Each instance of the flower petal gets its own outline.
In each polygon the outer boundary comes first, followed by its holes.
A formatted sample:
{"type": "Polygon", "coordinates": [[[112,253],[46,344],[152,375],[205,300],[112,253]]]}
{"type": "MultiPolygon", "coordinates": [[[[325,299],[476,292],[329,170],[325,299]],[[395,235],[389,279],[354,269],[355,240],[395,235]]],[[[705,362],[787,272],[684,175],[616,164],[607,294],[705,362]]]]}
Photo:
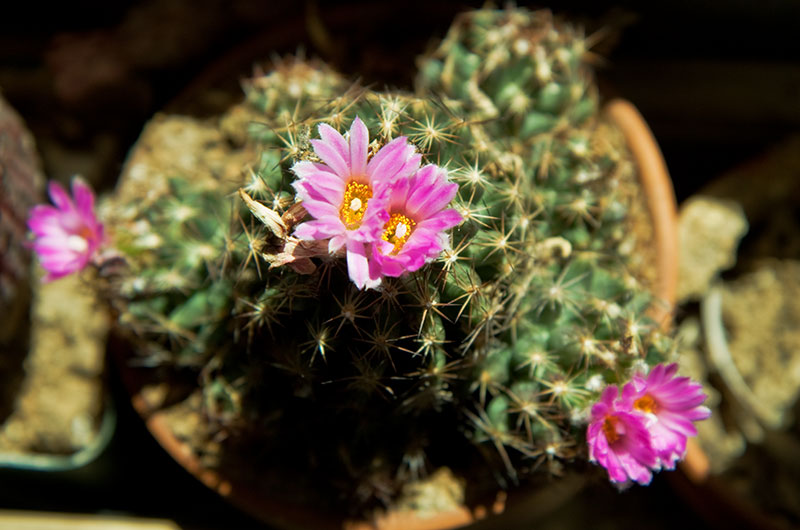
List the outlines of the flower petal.
{"type": "Polygon", "coordinates": [[[63,214],[58,210],[51,206],[47,205],[37,205],[31,208],[29,219],[27,224],[30,230],[37,236],[42,236],[51,233],[66,233],[61,223],[63,214]]]}
{"type": "Polygon", "coordinates": [[[381,240],[374,242],[372,250],[373,256],[371,268],[378,273],[382,276],[398,277],[406,272],[405,266],[398,260],[389,254],[393,247],[390,243],[381,240]],[[378,247],[386,247],[383,251],[378,247]]]}
{"type": "Polygon", "coordinates": [[[339,217],[339,213],[337,208],[330,204],[322,201],[310,200],[301,202],[307,213],[316,219],[329,219],[332,221],[334,219],[338,220],[341,226],[341,221],[339,217]]]}
{"type": "Polygon", "coordinates": [[[359,117],[356,117],[351,126],[349,134],[349,147],[350,169],[352,174],[366,176],[368,142],[368,132],[366,127],[359,117]]]}
{"type": "Polygon", "coordinates": [[[301,180],[313,180],[317,174],[322,173],[328,174],[340,179],[342,179],[330,168],[323,164],[306,161],[301,161],[296,163],[291,167],[291,171],[301,180]]]}
{"type": "Polygon", "coordinates": [[[617,454],[619,462],[627,477],[641,485],[645,485],[649,484],[652,478],[652,474],[648,467],[631,455],[627,453],[620,453],[617,454]]]}
{"type": "Polygon", "coordinates": [[[62,211],[70,211],[75,209],[74,203],[60,183],[54,181],[50,181],[48,188],[49,195],[56,208],[62,211]]]}
{"type": "Polygon", "coordinates": [[[373,288],[377,286],[372,278],[370,278],[370,271],[365,244],[351,240],[347,242],[347,260],[348,274],[350,278],[355,284],[358,289],[373,288]]]}
{"type": "MultiPolygon", "coordinates": [[[[326,205],[331,208],[333,212],[338,212],[340,207],[340,202],[341,198],[334,194],[309,182],[310,181],[296,181],[291,184],[296,192],[298,197],[302,200],[304,205],[311,203],[318,203],[326,205]]],[[[312,213],[307,209],[312,216],[316,215],[312,213]]]]}
{"type": "Polygon", "coordinates": [[[449,209],[438,212],[419,224],[419,228],[424,228],[428,230],[437,232],[451,228],[460,224],[463,220],[462,214],[453,209],[449,209]]]}
{"type": "Polygon", "coordinates": [[[346,236],[340,233],[341,234],[331,237],[329,241],[328,250],[330,254],[336,254],[339,250],[345,246],[347,240],[346,236]]]}
{"type": "Polygon", "coordinates": [[[417,171],[418,171],[421,163],[421,155],[413,152],[413,147],[409,147],[409,152],[410,154],[406,161],[396,172],[393,177],[396,180],[408,178],[417,171]]]}
{"type": "Polygon", "coordinates": [[[294,232],[295,237],[305,240],[319,240],[326,239],[342,234],[343,228],[341,221],[337,222],[331,219],[327,218],[323,220],[310,220],[297,225],[294,232]]]}
{"type": "Polygon", "coordinates": [[[329,125],[324,123],[319,125],[318,130],[321,139],[331,147],[348,166],[350,165],[350,152],[347,140],[335,129],[329,125]]]}
{"type": "MultiPolygon", "coordinates": [[[[416,217],[427,217],[447,206],[455,196],[458,190],[458,184],[446,182],[446,172],[442,171],[434,174],[436,179],[434,182],[415,182],[412,186],[412,190],[408,199],[410,207],[409,212],[416,217]]],[[[417,174],[418,175],[426,169],[422,168],[417,174]]]]}
{"type": "Polygon", "coordinates": [[[342,179],[349,180],[351,173],[349,165],[338,150],[330,144],[322,140],[310,140],[316,154],[342,179]]]}
{"type": "Polygon", "coordinates": [[[406,137],[398,137],[382,147],[379,151],[369,162],[366,169],[366,174],[374,188],[379,184],[386,183],[396,180],[398,173],[407,163],[414,152],[413,146],[408,145],[406,137]]]}
{"type": "Polygon", "coordinates": [[[93,219],[94,217],[94,195],[91,189],[81,178],[73,178],[71,185],[72,193],[75,200],[75,204],[82,217],[87,215],[93,219]]]}

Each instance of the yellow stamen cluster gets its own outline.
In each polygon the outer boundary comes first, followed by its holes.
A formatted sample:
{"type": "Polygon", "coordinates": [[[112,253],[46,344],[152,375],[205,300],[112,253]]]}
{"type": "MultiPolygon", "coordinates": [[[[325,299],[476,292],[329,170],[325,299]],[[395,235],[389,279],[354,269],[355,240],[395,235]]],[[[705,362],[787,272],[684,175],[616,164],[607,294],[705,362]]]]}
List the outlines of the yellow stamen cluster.
{"type": "Polygon", "coordinates": [[[404,245],[408,240],[416,224],[415,221],[402,214],[396,213],[391,215],[389,220],[385,225],[382,239],[394,245],[391,254],[395,255],[400,252],[404,245]]]}
{"type": "Polygon", "coordinates": [[[350,180],[347,184],[340,210],[340,219],[348,230],[353,230],[359,228],[363,217],[366,211],[368,202],[372,195],[372,191],[369,185],[350,180]]]}
{"type": "Polygon", "coordinates": [[[633,406],[635,409],[641,411],[645,413],[655,413],[659,410],[658,404],[648,393],[640,398],[634,401],[633,406]]]}

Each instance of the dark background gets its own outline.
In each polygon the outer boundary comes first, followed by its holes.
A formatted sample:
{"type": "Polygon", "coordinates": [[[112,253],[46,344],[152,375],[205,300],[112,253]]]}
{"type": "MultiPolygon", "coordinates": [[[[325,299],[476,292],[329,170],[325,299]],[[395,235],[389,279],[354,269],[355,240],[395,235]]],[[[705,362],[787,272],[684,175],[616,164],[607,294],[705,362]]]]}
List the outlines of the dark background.
{"type": "MultiPolygon", "coordinates": [[[[239,80],[273,55],[302,51],[333,63],[341,72],[379,86],[410,88],[416,55],[431,47],[445,32],[456,12],[481,2],[356,2],[329,4],[321,2],[258,2],[250,0],[90,1],[52,3],[35,0],[4,6],[0,20],[0,86],[6,99],[20,112],[35,135],[47,176],[65,181],[80,172],[102,191],[112,188],[126,153],[149,118],[159,110],[206,115],[217,113],[240,97],[239,80]]],[[[622,95],[639,107],[662,147],[680,201],[723,172],[753,158],[800,127],[800,2],[785,0],[734,1],[730,0],[612,2],[600,1],[551,1],[547,7],[584,26],[588,35],[602,29],[605,37],[594,49],[605,58],[596,70],[603,97],[622,95]]],[[[166,455],[149,436],[119,388],[112,368],[108,381],[118,408],[119,424],[113,441],[98,461],[81,470],[65,473],[0,471],[0,508],[122,513],[173,518],[190,528],[246,528],[258,526],[201,486],[166,455]]],[[[679,486],[682,479],[658,476],[651,486],[618,493],[603,483],[592,487],[581,497],[582,509],[564,508],[553,514],[543,527],[659,528],[713,525],[732,527],[745,522],[694,511],[704,503],[679,486]]]]}

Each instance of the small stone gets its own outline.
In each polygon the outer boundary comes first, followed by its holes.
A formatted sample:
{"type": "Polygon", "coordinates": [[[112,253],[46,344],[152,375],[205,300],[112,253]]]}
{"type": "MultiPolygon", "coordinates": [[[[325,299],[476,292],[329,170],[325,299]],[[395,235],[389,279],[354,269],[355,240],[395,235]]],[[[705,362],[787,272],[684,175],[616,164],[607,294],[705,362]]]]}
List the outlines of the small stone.
{"type": "Polygon", "coordinates": [[[736,252],[739,242],[748,229],[748,224],[740,205],[735,202],[700,196],[695,196],[683,203],[679,217],[679,232],[680,252],[678,298],[679,303],[700,298],[708,289],[712,280],[722,271],[729,269],[736,263],[736,252]]]}
{"type": "Polygon", "coordinates": [[[406,484],[403,488],[401,496],[396,505],[398,510],[411,510],[417,512],[423,517],[428,517],[434,514],[457,509],[462,506],[464,499],[464,491],[465,485],[463,479],[457,478],[449,468],[440,468],[425,479],[406,484]]]}

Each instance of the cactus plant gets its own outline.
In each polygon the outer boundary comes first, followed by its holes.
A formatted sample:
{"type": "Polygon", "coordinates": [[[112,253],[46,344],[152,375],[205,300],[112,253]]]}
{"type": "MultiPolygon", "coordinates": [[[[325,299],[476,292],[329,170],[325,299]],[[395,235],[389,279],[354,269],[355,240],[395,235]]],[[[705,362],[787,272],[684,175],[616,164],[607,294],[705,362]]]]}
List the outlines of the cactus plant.
{"type": "Polygon", "coordinates": [[[606,385],[626,381],[636,367],[659,364],[671,354],[671,343],[647,317],[648,284],[633,266],[637,245],[629,214],[638,198],[636,176],[620,134],[600,117],[581,34],[567,25],[556,24],[548,12],[476,10],[461,17],[436,51],[421,59],[416,92],[376,91],[353,84],[324,65],[288,57],[245,83],[246,101],[222,119],[219,127],[254,156],[239,180],[174,172],[145,192],[110,199],[104,218],[126,267],[106,274],[106,286],[138,361],[170,380],[199,390],[204,437],[222,449],[206,456],[206,464],[223,469],[245,461],[256,469],[308,469],[298,482],[316,487],[326,499],[349,499],[356,510],[395,498],[405,482],[440,466],[495,478],[505,486],[538,469],[557,475],[581,449],[590,406],[606,385]],[[437,207],[444,217],[419,256],[405,256],[405,246],[423,230],[415,184],[431,181],[431,197],[454,196],[451,204],[437,207]],[[387,168],[391,157],[399,180],[383,189],[373,177],[387,168]],[[368,204],[391,204],[369,236],[368,204]],[[341,176],[344,198],[324,197],[338,186],[333,176],[341,176]]]}
{"type": "Polygon", "coordinates": [[[0,328],[0,343],[5,343],[10,337],[11,333],[17,331],[20,316],[24,314],[25,310],[20,311],[18,307],[27,305],[27,300],[30,296],[27,290],[28,270],[31,256],[30,251],[23,243],[25,236],[25,221],[28,210],[39,200],[44,181],[32,137],[19,116],[0,96],[0,257],[0,311],[4,316],[4,321],[0,328]]]}
{"type": "Polygon", "coordinates": [[[5,383],[0,394],[0,418],[6,418],[23,374],[22,365],[28,346],[29,311],[31,295],[29,284],[31,256],[30,249],[24,246],[26,211],[39,200],[44,181],[32,137],[20,117],[0,94],[0,316],[0,350],[4,354],[0,360],[0,377],[5,383]]]}

